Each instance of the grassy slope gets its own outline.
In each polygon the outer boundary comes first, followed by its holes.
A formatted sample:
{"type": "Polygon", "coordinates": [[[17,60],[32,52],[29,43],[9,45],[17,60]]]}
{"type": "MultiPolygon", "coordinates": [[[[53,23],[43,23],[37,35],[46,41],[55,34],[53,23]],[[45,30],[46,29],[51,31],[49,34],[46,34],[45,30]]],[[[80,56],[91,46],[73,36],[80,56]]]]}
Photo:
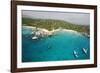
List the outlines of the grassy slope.
{"type": "Polygon", "coordinates": [[[89,26],[79,25],[72,24],[61,20],[57,20],[45,19],[34,19],[26,18],[22,18],[22,23],[23,25],[32,26],[43,28],[50,30],[54,29],[52,28],[56,29],[60,27],[67,29],[75,30],[76,31],[80,32],[84,32],[88,34],[89,34],[89,26]]]}

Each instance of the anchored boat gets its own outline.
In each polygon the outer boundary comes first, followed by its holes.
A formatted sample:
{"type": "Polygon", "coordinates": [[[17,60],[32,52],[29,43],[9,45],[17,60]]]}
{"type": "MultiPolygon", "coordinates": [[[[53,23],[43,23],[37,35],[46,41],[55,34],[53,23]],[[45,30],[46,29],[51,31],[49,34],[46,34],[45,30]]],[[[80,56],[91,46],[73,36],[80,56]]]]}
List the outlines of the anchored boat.
{"type": "Polygon", "coordinates": [[[84,48],[82,49],[85,54],[87,54],[87,49],[84,48]]]}
{"type": "Polygon", "coordinates": [[[77,52],[74,50],[73,53],[76,58],[78,58],[77,52]]]}

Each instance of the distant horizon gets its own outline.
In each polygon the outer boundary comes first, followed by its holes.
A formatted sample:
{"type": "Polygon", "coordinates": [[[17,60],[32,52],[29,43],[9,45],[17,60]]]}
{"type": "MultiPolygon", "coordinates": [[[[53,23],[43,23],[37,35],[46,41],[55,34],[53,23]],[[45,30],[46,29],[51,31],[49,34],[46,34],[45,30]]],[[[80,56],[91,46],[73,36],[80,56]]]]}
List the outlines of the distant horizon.
{"type": "Polygon", "coordinates": [[[90,25],[90,14],[88,13],[83,13],[69,12],[61,12],[47,11],[40,11],[26,10],[22,10],[22,18],[26,18],[37,19],[45,19],[58,20],[62,20],[66,22],[73,23],[71,24],[84,25],[90,25]]]}

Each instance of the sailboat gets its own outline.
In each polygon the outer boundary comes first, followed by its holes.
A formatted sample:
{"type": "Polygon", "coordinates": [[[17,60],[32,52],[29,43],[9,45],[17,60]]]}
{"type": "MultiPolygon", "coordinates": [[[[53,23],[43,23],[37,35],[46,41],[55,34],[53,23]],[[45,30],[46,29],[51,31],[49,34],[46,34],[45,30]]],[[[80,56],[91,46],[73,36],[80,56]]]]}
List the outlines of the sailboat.
{"type": "Polygon", "coordinates": [[[77,52],[74,50],[73,53],[76,58],[78,58],[77,52]]]}
{"type": "Polygon", "coordinates": [[[87,49],[84,48],[82,49],[85,54],[87,54],[87,49]]]}

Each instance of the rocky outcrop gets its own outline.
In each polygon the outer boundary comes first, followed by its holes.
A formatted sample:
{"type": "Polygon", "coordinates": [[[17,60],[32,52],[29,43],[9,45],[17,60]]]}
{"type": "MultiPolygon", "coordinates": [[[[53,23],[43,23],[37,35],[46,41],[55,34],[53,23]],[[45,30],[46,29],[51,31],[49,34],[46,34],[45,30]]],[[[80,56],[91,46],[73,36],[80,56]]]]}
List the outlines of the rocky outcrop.
{"type": "Polygon", "coordinates": [[[32,32],[33,36],[32,39],[37,39],[43,37],[49,36],[53,34],[52,32],[45,29],[39,28],[37,28],[35,32],[32,32]]]}

